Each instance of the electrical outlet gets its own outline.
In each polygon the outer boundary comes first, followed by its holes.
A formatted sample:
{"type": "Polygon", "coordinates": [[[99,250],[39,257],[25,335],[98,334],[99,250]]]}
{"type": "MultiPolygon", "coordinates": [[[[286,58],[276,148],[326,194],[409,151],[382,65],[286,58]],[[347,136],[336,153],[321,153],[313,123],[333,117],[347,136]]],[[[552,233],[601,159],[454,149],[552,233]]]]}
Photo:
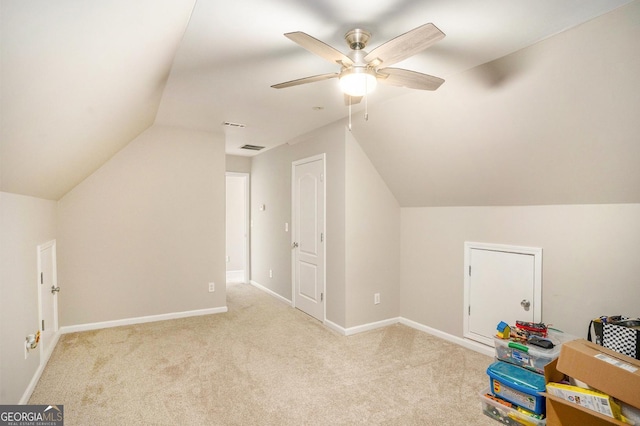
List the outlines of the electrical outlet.
{"type": "Polygon", "coordinates": [[[273,278],[273,272],[271,268],[269,271],[269,278],[273,278]]]}
{"type": "Polygon", "coordinates": [[[380,293],[375,293],[374,296],[374,304],[379,304],[380,302],[380,293]]]}
{"type": "Polygon", "coordinates": [[[225,259],[228,264],[230,261],[230,256],[226,256],[226,258],[225,259]]]}
{"type": "Polygon", "coordinates": [[[214,292],[215,290],[215,284],[214,282],[210,282],[208,285],[208,291],[210,292],[214,292]]]}

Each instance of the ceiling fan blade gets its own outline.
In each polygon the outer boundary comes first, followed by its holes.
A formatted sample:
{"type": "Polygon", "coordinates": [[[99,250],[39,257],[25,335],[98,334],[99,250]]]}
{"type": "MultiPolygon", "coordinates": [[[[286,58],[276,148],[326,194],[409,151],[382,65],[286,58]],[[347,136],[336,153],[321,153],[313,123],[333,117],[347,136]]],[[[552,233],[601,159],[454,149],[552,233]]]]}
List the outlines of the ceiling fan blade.
{"type": "Polygon", "coordinates": [[[422,90],[437,90],[444,81],[444,79],[421,73],[399,68],[385,68],[378,70],[377,76],[379,82],[390,85],[422,90]]]}
{"type": "Polygon", "coordinates": [[[428,23],[407,32],[394,38],[376,48],[365,56],[364,60],[368,63],[372,63],[373,67],[382,64],[388,66],[401,61],[425,49],[445,37],[445,34],[441,31],[432,23],[428,23]]]}
{"type": "Polygon", "coordinates": [[[353,64],[352,60],[341,52],[321,41],[303,32],[298,31],[284,34],[286,37],[295,42],[304,48],[330,62],[345,66],[349,66],[353,64]]]}
{"type": "Polygon", "coordinates": [[[294,80],[273,85],[270,87],[278,89],[290,87],[320,81],[338,77],[340,73],[329,73],[307,77],[294,80]]]}
{"type": "Polygon", "coordinates": [[[347,94],[344,94],[344,98],[345,104],[346,106],[359,104],[363,98],[362,96],[351,96],[347,94]]]}

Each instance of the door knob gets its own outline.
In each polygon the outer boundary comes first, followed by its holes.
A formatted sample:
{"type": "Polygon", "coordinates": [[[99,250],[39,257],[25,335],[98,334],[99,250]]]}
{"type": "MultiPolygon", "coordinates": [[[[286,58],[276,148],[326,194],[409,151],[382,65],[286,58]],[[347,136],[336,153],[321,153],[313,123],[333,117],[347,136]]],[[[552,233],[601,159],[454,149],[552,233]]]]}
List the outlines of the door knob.
{"type": "Polygon", "coordinates": [[[292,247],[292,248],[296,248],[300,245],[296,242],[293,242],[292,247]]]}
{"type": "Polygon", "coordinates": [[[51,288],[51,293],[54,294],[60,291],[60,287],[56,287],[52,285],[51,288]]]}
{"type": "Polygon", "coordinates": [[[528,310],[531,304],[529,300],[523,299],[520,304],[526,310],[528,310]]]}

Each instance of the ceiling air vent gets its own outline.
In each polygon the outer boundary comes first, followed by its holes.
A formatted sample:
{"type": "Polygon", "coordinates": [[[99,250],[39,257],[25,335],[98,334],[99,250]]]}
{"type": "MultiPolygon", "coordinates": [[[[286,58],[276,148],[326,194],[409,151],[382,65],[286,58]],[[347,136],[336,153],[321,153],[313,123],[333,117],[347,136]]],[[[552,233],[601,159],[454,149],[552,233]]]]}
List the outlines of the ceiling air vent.
{"type": "Polygon", "coordinates": [[[226,121],[224,123],[223,121],[223,126],[235,128],[245,128],[246,126],[245,124],[237,123],[226,121]]]}
{"type": "Polygon", "coordinates": [[[257,151],[261,150],[265,148],[264,146],[259,146],[247,144],[242,146],[241,145],[240,149],[244,149],[257,151]]]}

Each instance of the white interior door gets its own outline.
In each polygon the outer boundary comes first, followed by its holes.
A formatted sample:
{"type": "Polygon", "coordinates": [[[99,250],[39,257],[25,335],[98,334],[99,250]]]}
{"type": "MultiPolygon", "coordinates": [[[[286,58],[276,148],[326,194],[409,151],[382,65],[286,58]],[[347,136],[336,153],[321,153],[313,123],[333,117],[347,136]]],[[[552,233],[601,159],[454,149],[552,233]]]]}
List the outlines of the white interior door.
{"type": "MultiPolygon", "coordinates": [[[[56,245],[55,240],[38,246],[39,284],[38,283],[39,290],[40,332],[40,341],[41,355],[47,354],[52,350],[51,346],[58,329],[57,296],[59,289],[57,282],[56,257],[56,245]]],[[[47,357],[41,356],[43,362],[47,357]]]]}
{"type": "Polygon", "coordinates": [[[504,246],[467,243],[465,247],[465,337],[492,346],[498,323],[504,321],[511,325],[515,324],[516,320],[540,322],[541,318],[541,250],[523,247],[504,246]]]}
{"type": "Polygon", "coordinates": [[[292,231],[293,261],[293,306],[324,322],[325,312],[325,205],[325,154],[294,162],[292,166],[292,212],[293,222],[292,231]]]}

